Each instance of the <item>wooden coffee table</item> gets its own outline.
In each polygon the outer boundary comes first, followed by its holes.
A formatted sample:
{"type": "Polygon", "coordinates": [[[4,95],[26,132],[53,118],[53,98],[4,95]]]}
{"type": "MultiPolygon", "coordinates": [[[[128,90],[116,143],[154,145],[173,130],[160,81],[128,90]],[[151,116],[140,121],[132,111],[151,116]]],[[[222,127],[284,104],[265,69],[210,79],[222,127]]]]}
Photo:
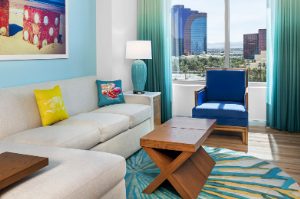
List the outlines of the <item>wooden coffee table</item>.
{"type": "Polygon", "coordinates": [[[148,134],[141,138],[140,143],[143,148],[160,169],[160,174],[148,186],[143,193],[150,194],[153,192],[167,179],[180,195],[183,198],[196,198],[202,189],[211,171],[215,164],[214,160],[211,158],[203,148],[202,145],[206,139],[212,132],[217,120],[197,119],[181,117],[176,117],[167,122],[148,134]]]}

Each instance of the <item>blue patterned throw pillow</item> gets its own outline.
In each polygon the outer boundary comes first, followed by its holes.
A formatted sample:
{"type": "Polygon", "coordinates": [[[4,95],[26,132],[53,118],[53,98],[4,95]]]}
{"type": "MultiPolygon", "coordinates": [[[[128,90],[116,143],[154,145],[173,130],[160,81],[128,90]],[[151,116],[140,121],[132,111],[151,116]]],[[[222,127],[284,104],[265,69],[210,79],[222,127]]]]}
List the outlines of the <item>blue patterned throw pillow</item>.
{"type": "Polygon", "coordinates": [[[98,106],[101,107],[109,105],[116,104],[125,103],[124,96],[122,90],[122,84],[121,80],[109,81],[104,81],[98,80],[96,81],[98,92],[98,106]]]}

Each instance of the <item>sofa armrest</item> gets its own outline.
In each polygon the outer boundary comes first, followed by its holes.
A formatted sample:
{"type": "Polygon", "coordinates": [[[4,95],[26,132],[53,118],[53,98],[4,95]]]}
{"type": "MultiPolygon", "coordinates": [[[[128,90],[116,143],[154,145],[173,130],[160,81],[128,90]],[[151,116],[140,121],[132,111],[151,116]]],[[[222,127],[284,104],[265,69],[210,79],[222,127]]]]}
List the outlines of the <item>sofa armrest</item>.
{"type": "Polygon", "coordinates": [[[245,92],[244,101],[245,108],[248,112],[248,102],[249,104],[248,99],[248,87],[247,87],[245,92]]]}
{"type": "Polygon", "coordinates": [[[149,97],[143,96],[136,96],[128,94],[124,94],[125,102],[125,103],[132,104],[138,104],[151,105],[151,99],[149,97]]]}
{"type": "Polygon", "coordinates": [[[141,104],[151,106],[152,115],[151,120],[151,125],[152,125],[151,129],[153,129],[156,127],[154,126],[160,125],[161,119],[161,93],[159,92],[146,92],[143,94],[133,94],[133,92],[131,91],[126,91],[128,92],[124,92],[125,103],[130,104],[141,104]]]}
{"type": "Polygon", "coordinates": [[[201,88],[200,90],[196,91],[195,92],[195,106],[197,106],[203,104],[206,100],[206,87],[201,88]]]}

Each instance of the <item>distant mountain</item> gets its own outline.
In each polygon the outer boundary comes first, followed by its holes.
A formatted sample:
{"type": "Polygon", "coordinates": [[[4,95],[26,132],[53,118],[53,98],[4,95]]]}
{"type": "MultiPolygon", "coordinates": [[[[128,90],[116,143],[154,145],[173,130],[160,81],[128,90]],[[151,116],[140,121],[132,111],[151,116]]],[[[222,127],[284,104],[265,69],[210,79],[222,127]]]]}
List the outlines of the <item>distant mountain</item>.
{"type": "Polygon", "coordinates": [[[243,48],[243,42],[231,42],[231,48],[243,48]]]}
{"type": "MultiPolygon", "coordinates": [[[[224,43],[208,43],[208,48],[224,48],[224,43]]],[[[243,42],[231,42],[230,47],[233,48],[243,48],[243,42]]]]}

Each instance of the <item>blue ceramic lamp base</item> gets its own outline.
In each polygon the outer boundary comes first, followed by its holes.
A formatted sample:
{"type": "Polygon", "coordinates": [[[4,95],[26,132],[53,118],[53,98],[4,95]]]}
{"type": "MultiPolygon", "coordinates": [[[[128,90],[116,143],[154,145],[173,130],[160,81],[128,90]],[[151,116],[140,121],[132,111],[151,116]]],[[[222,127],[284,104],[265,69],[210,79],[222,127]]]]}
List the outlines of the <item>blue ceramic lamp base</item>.
{"type": "Polygon", "coordinates": [[[133,89],[134,94],[143,94],[144,92],[146,82],[147,78],[147,68],[145,62],[141,60],[135,60],[132,65],[131,73],[132,75],[132,80],[134,91],[133,89]]]}

